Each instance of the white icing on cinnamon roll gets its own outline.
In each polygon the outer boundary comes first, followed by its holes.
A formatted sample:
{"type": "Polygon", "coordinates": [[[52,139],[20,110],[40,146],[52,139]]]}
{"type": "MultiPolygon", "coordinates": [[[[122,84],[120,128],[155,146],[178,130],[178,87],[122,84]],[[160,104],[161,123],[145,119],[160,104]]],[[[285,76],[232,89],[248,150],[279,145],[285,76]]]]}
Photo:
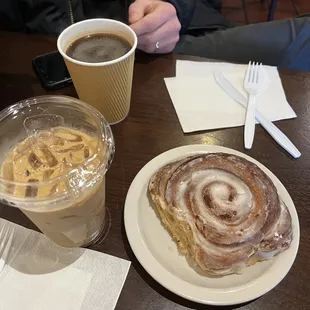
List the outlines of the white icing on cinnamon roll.
{"type": "Polygon", "coordinates": [[[258,261],[268,259],[288,248],[292,240],[291,217],[284,203],[280,203],[276,188],[266,174],[254,164],[241,157],[223,153],[213,153],[201,155],[192,156],[167,165],[158,170],[152,177],[149,184],[149,192],[163,222],[177,244],[180,252],[186,256],[203,270],[214,275],[223,275],[238,272],[244,267],[258,261]]]}

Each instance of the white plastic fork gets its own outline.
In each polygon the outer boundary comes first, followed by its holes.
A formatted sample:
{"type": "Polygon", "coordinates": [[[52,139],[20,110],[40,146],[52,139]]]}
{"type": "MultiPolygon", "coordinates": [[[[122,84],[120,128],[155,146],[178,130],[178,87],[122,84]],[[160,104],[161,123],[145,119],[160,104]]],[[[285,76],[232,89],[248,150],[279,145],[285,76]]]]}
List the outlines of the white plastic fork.
{"type": "Polygon", "coordinates": [[[247,69],[244,81],[244,88],[248,94],[248,100],[246,116],[245,120],[244,135],[244,143],[246,149],[251,149],[253,143],[255,130],[255,122],[256,100],[256,96],[261,88],[262,80],[262,76],[261,72],[262,64],[256,63],[250,61],[247,69]]]}
{"type": "Polygon", "coordinates": [[[13,239],[14,229],[10,224],[6,224],[4,223],[1,228],[0,233],[0,275],[2,274],[9,259],[9,255],[11,251],[11,248],[13,239]]]}

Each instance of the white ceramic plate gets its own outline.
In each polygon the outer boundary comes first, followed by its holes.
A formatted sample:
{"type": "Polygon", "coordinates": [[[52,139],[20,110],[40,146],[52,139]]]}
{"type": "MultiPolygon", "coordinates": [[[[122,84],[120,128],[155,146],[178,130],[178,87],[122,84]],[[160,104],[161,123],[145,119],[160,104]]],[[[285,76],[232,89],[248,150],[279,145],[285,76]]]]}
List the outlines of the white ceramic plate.
{"type": "Polygon", "coordinates": [[[290,269],[295,259],[298,250],[299,240],[299,223],[297,213],[292,200],[285,188],[273,173],[257,161],[237,151],[224,147],[208,145],[190,145],[170,150],[156,157],[143,167],[132,182],[126,198],[124,216],[126,232],[132,249],[140,263],[151,276],[164,287],[182,297],[200,303],[218,305],[229,305],[247,302],[265,294],[273,288],[283,279],[290,269]],[[223,152],[237,155],[243,157],[259,166],[273,181],[281,197],[289,209],[292,218],[293,230],[293,242],[288,250],[271,260],[258,263],[245,269],[242,275],[231,275],[220,278],[210,278],[199,275],[189,266],[185,258],[179,254],[176,245],[162,225],[154,210],[151,206],[147,196],[147,187],[150,178],[155,171],[167,163],[183,157],[197,153],[207,153],[210,152],[223,152]]]}

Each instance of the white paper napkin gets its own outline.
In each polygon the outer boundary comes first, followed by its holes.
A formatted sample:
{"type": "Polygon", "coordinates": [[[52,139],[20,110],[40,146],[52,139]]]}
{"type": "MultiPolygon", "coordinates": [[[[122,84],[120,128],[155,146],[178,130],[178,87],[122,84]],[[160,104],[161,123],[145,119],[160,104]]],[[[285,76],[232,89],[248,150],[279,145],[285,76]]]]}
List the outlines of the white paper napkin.
{"type": "Polygon", "coordinates": [[[0,219],[0,229],[4,225],[11,225],[14,231],[13,242],[9,255],[9,261],[0,277],[0,310],[8,310],[29,310],[98,310],[109,310],[114,309],[130,267],[131,262],[102,253],[82,248],[70,249],[59,247],[42,234],[25,228],[2,219],[0,219]]]}
{"type": "MultiPolygon", "coordinates": [[[[202,130],[240,126],[244,125],[245,117],[245,109],[222,90],[215,80],[213,75],[216,70],[220,72],[246,97],[246,93],[243,88],[243,81],[247,65],[239,65],[224,63],[198,62],[186,61],[177,61],[176,66],[176,77],[172,78],[165,78],[165,83],[184,132],[190,132],[202,130]]],[[[268,119],[272,121],[297,117],[287,101],[278,72],[277,68],[274,67],[264,66],[265,82],[263,89],[258,95],[256,101],[258,110],[268,119]]]]}

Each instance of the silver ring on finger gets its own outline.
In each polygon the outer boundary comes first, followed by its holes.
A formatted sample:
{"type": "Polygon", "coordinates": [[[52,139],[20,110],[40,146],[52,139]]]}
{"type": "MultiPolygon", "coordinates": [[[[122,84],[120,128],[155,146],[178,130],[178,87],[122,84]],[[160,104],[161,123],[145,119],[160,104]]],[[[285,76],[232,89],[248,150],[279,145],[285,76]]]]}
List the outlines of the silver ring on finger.
{"type": "Polygon", "coordinates": [[[158,40],[155,45],[154,53],[155,51],[155,53],[159,50],[160,46],[160,42],[158,40]]]}

